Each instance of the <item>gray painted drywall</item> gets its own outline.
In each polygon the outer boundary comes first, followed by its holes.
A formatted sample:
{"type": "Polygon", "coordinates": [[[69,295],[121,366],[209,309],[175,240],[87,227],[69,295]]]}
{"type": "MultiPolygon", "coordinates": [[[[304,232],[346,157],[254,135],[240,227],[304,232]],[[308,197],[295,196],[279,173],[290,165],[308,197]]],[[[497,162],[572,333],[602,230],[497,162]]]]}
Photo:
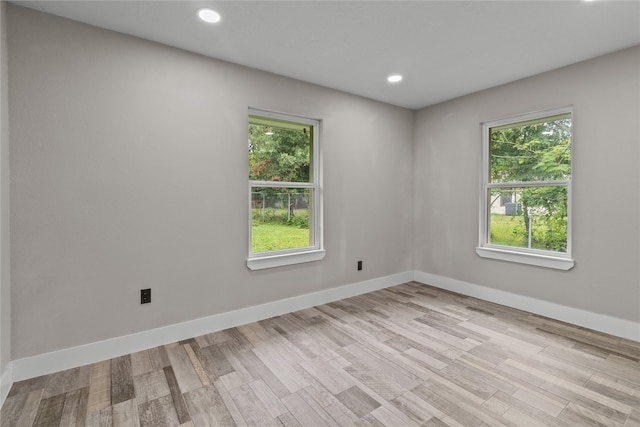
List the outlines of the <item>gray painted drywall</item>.
{"type": "Polygon", "coordinates": [[[11,136],[11,249],[14,359],[107,339],[267,302],[411,270],[411,235],[413,112],[328,89],[192,54],[165,46],[9,5],[9,96],[11,136]],[[251,106],[322,119],[321,140],[324,164],[324,237],[327,254],[324,261],[253,272],[246,268],[248,208],[247,185],[247,108],[251,106]],[[140,306],[139,289],[152,287],[152,304],[140,306]],[[364,271],[356,271],[356,260],[364,260],[364,271]]]}
{"type": "Polygon", "coordinates": [[[10,216],[9,203],[9,148],[7,78],[7,37],[6,2],[2,1],[0,5],[0,376],[4,373],[11,358],[11,300],[9,220],[10,216]]]}
{"type": "Polygon", "coordinates": [[[638,164],[640,157],[640,46],[423,109],[416,114],[414,157],[414,270],[425,272],[636,322],[640,321],[640,178],[638,164]],[[574,105],[573,222],[573,253],[576,267],[567,272],[480,258],[474,251],[479,239],[479,204],[481,141],[481,122],[569,104],[574,105]]]}

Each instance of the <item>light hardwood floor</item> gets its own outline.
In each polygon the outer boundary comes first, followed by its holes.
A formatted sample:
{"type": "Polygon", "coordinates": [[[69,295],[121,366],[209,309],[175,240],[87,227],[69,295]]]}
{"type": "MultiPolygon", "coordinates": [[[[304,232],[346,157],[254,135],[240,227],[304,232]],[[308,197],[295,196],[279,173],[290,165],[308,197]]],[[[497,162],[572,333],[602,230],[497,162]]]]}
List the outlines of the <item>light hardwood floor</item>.
{"type": "Polygon", "coordinates": [[[640,426],[640,344],[412,282],[402,285],[90,365],[13,384],[1,413],[1,426],[278,426],[406,426],[640,426]]]}

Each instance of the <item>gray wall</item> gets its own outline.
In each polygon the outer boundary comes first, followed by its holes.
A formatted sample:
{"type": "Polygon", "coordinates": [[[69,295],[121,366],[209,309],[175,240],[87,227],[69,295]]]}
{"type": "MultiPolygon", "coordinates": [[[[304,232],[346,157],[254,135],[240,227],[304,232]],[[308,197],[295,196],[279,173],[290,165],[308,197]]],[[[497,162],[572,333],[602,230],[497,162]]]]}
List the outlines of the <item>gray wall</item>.
{"type": "Polygon", "coordinates": [[[414,270],[424,272],[636,322],[640,321],[640,195],[639,191],[640,127],[640,46],[420,110],[416,115],[414,158],[414,270]],[[479,186],[481,158],[481,122],[552,107],[564,106],[574,104],[573,243],[575,268],[566,272],[479,258],[474,250],[478,243],[479,186]]]}
{"type": "Polygon", "coordinates": [[[10,216],[9,205],[9,143],[8,120],[7,74],[7,39],[6,2],[2,1],[0,5],[0,376],[4,372],[11,358],[11,298],[10,269],[9,220],[10,216]]]}
{"type": "Polygon", "coordinates": [[[111,338],[276,300],[411,270],[412,187],[413,112],[286,78],[249,69],[10,5],[9,10],[9,95],[11,138],[11,228],[14,359],[111,338]],[[246,268],[248,230],[247,161],[247,108],[251,106],[322,119],[322,146],[324,158],[324,210],[326,258],[320,262],[254,272],[246,268]],[[139,289],[152,287],[153,303],[140,306],[139,289]],[[364,260],[364,271],[356,272],[356,260],[364,260]]]}

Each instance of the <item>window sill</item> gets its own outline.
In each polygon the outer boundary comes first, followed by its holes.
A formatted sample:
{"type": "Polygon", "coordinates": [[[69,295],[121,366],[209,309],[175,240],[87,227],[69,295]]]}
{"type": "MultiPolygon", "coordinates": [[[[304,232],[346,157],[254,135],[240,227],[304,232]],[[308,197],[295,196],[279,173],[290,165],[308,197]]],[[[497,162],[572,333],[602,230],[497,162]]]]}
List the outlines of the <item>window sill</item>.
{"type": "Polygon", "coordinates": [[[247,261],[247,267],[251,270],[259,270],[277,267],[297,264],[322,260],[325,256],[326,252],[323,248],[318,250],[311,250],[303,252],[290,253],[268,256],[264,256],[256,258],[249,258],[247,261]]]}
{"type": "Polygon", "coordinates": [[[546,255],[531,253],[520,252],[503,249],[484,247],[477,247],[476,252],[480,257],[500,260],[519,263],[560,270],[569,270],[574,267],[574,260],[569,258],[557,257],[546,255]]]}

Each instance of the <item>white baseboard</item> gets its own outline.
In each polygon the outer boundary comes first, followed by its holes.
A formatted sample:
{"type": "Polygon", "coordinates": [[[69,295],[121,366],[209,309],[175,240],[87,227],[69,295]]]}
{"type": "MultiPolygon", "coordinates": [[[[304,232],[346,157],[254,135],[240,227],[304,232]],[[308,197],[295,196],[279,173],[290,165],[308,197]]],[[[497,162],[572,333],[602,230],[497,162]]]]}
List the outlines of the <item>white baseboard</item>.
{"type": "Polygon", "coordinates": [[[0,408],[4,404],[10,389],[13,383],[13,362],[10,361],[7,365],[3,371],[0,376],[0,408]]]}
{"type": "Polygon", "coordinates": [[[413,280],[413,271],[393,275],[276,301],[155,329],[75,347],[16,360],[12,361],[12,381],[18,381],[89,364],[186,339],[288,313],[404,283],[413,280]]]}
{"type": "Polygon", "coordinates": [[[450,291],[515,308],[640,342],[640,323],[633,322],[494,289],[424,272],[410,271],[392,275],[263,304],[142,332],[57,351],[11,361],[0,378],[0,404],[4,401],[13,382],[31,378],[93,363],[221,330],[350,297],[408,282],[412,280],[450,291]]]}
{"type": "Polygon", "coordinates": [[[414,271],[414,280],[418,282],[483,300],[496,303],[591,329],[635,341],[640,342],[640,323],[626,320],[592,312],[507,292],[424,272],[414,271]]]}

